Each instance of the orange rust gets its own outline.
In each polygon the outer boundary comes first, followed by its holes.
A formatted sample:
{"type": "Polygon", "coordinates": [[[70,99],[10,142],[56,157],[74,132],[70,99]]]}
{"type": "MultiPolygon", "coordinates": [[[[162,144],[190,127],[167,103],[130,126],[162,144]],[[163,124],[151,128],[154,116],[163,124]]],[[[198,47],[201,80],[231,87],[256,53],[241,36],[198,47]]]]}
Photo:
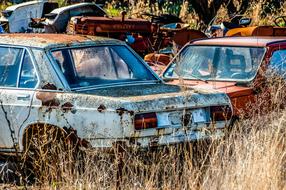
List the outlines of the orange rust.
{"type": "Polygon", "coordinates": [[[286,36],[286,28],[284,27],[263,26],[262,26],[252,26],[254,27],[249,27],[237,28],[229,30],[226,34],[226,36],[286,36]]]}
{"type": "Polygon", "coordinates": [[[102,104],[98,107],[97,111],[98,110],[100,113],[106,110],[106,106],[102,104]]]}
{"type": "Polygon", "coordinates": [[[170,56],[163,54],[149,53],[151,54],[147,54],[144,58],[145,61],[149,63],[153,63],[156,64],[158,63],[160,65],[164,65],[166,66],[170,61],[170,56]]]}
{"type": "Polygon", "coordinates": [[[74,106],[72,103],[68,102],[65,103],[61,106],[62,110],[66,112],[67,111],[71,111],[74,106]]]}
{"type": "Polygon", "coordinates": [[[36,98],[40,100],[41,101],[43,106],[59,106],[60,104],[60,103],[56,98],[56,93],[52,92],[37,92],[36,94],[36,98]]]}
{"type": "Polygon", "coordinates": [[[207,36],[202,32],[198,30],[190,29],[186,30],[181,30],[176,32],[173,38],[174,42],[178,45],[180,46],[184,46],[187,43],[192,40],[203,38],[207,38],[207,36]]]}
{"type": "Polygon", "coordinates": [[[109,33],[128,32],[133,32],[146,33],[151,34],[151,22],[148,21],[144,19],[125,18],[123,22],[121,17],[115,17],[111,18],[103,17],[74,17],[74,19],[78,19],[77,20],[76,24],[72,23],[70,23],[70,31],[68,31],[72,33],[83,34],[95,35],[99,33],[109,33]]]}
{"type": "Polygon", "coordinates": [[[0,41],[2,37],[3,37],[15,40],[19,39],[22,40],[28,40],[26,41],[33,40],[39,42],[43,44],[48,44],[53,43],[57,44],[58,43],[65,43],[63,44],[72,43],[77,43],[95,40],[99,40],[102,39],[107,40],[107,38],[98,37],[83,35],[79,35],[61,34],[57,34],[37,33],[14,33],[12,34],[0,34],[0,41]]]}
{"type": "MultiPolygon", "coordinates": [[[[226,82],[210,81],[206,83],[202,81],[194,80],[184,80],[184,85],[189,86],[197,86],[204,89],[213,89],[218,90],[227,94],[229,97],[232,103],[234,113],[233,114],[237,116],[242,112],[246,112],[250,110],[245,106],[249,103],[254,102],[255,97],[253,88],[249,87],[240,86],[236,86],[236,82],[226,82]]],[[[177,80],[173,80],[168,83],[179,85],[181,81],[177,80]]]]}

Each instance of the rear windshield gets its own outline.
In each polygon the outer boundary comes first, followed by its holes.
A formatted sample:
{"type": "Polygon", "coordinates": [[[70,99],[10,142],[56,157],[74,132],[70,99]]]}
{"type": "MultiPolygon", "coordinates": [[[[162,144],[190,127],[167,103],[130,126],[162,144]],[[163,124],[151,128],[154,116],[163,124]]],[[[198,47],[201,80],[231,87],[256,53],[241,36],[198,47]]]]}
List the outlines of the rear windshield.
{"type": "Polygon", "coordinates": [[[94,47],[74,48],[68,49],[64,49],[52,51],[53,56],[64,75],[71,88],[76,88],[107,84],[116,83],[143,81],[153,81],[157,79],[144,63],[138,59],[129,49],[124,46],[98,46],[94,47]]]}

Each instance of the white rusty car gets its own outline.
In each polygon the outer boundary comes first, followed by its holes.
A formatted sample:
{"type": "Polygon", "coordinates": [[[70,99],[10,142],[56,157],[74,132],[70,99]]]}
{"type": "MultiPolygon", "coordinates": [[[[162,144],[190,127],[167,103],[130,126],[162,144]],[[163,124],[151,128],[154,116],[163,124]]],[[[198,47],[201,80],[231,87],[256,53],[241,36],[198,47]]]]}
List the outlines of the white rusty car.
{"type": "MultiPolygon", "coordinates": [[[[123,143],[129,147],[146,148],[152,146],[166,145],[208,138],[212,136],[220,137],[223,133],[223,128],[229,125],[232,113],[229,99],[225,94],[214,91],[209,91],[198,90],[165,84],[158,77],[139,56],[124,43],[118,40],[88,36],[57,34],[2,34],[0,38],[0,120],[1,124],[0,131],[0,142],[1,152],[22,152],[30,140],[34,139],[32,135],[33,127],[38,126],[37,131],[45,126],[62,131],[67,135],[74,134],[81,143],[94,148],[107,148],[112,147],[117,143],[123,143]]],[[[37,134],[45,136],[53,134],[44,130],[37,134]]]]}

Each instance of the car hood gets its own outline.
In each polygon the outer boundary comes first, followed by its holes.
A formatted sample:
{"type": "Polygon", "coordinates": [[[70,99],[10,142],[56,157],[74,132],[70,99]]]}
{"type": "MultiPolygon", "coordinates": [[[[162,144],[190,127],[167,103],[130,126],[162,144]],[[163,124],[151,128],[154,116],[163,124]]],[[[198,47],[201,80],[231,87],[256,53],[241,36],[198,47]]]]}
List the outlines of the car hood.
{"type": "MultiPolygon", "coordinates": [[[[185,79],[183,82],[183,85],[194,89],[201,90],[215,90],[226,93],[230,98],[232,98],[249,95],[249,94],[253,93],[253,88],[246,86],[238,86],[236,82],[232,82],[216,81],[210,81],[206,82],[202,81],[190,80],[185,79]]],[[[182,83],[178,80],[173,80],[168,82],[169,84],[173,84],[177,85],[182,83]]]]}
{"type": "MultiPolygon", "coordinates": [[[[206,107],[214,105],[229,105],[229,100],[227,96],[223,93],[217,91],[211,90],[203,90],[205,89],[196,90],[189,88],[181,87],[176,85],[160,84],[150,84],[146,85],[139,85],[119,87],[115,87],[103,89],[92,90],[80,92],[89,96],[90,102],[97,103],[95,104],[101,103],[104,107],[114,109],[133,110],[131,111],[139,112],[163,110],[173,110],[187,108],[202,107],[206,107]]],[[[89,104],[90,107],[93,104],[89,104]]]]}

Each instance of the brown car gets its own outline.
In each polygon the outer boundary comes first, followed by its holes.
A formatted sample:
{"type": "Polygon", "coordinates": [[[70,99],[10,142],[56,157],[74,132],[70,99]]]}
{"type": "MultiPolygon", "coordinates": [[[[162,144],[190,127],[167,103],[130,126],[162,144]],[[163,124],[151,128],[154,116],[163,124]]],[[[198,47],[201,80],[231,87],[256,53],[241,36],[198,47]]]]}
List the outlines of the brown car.
{"type": "Polygon", "coordinates": [[[263,108],[267,108],[264,103],[260,108],[258,105],[258,99],[268,102],[269,94],[262,92],[269,92],[267,80],[269,71],[271,71],[271,77],[273,73],[281,79],[285,79],[286,67],[286,37],[261,36],[257,37],[228,37],[207,39],[197,40],[186,45],[176,56],[163,72],[162,76],[165,81],[172,84],[178,84],[182,81],[184,85],[191,86],[207,89],[216,89],[227,94],[230,98],[234,109],[234,113],[237,117],[249,115],[250,111],[255,110],[250,108],[258,106],[258,110],[263,108]]]}

